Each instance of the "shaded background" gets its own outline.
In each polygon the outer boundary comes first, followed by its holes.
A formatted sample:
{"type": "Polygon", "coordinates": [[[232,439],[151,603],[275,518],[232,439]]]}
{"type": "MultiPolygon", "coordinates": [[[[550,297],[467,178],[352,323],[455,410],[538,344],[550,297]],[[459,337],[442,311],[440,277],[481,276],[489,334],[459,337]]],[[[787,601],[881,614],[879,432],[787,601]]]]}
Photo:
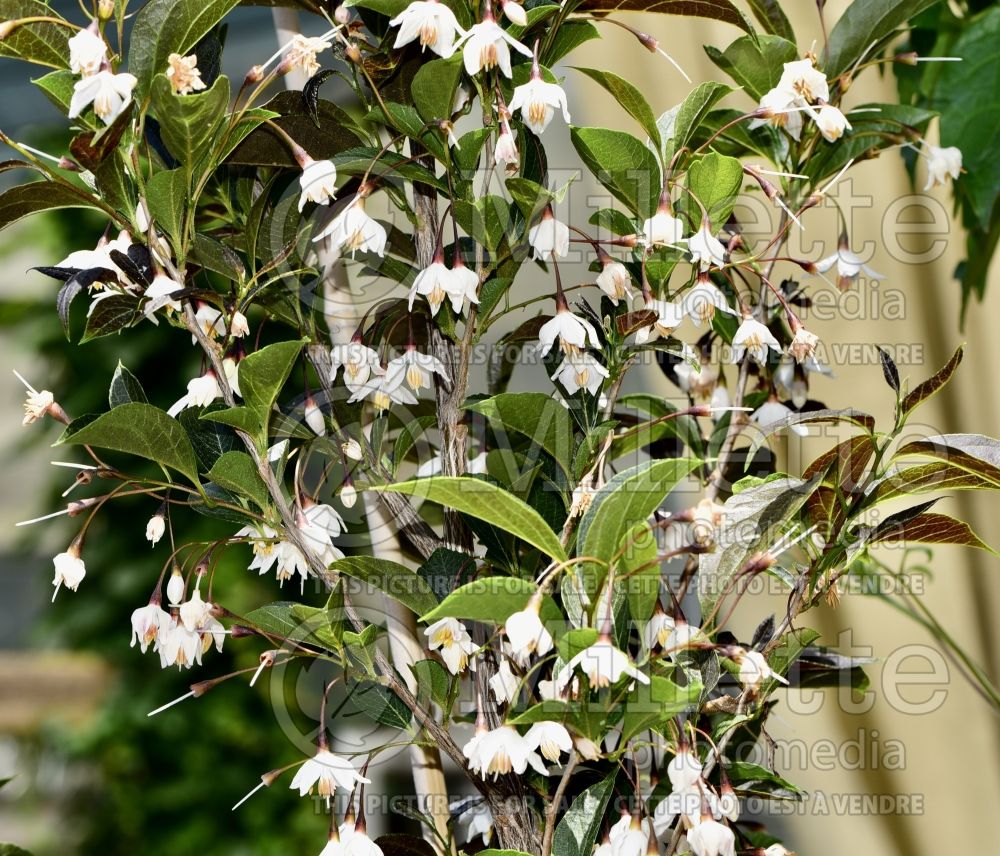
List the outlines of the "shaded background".
{"type": "MultiPolygon", "coordinates": [[[[137,503],[104,517],[87,541],[88,578],[76,597],[65,592],[50,606],[51,556],[64,549],[75,528],[64,520],[16,530],[12,524],[54,508],[73,471],[51,469],[48,460],[81,458],[46,446],[58,435],[51,423],[20,429],[20,384],[6,371],[0,377],[5,413],[0,422],[0,646],[0,777],[16,776],[0,793],[0,840],[12,840],[38,853],[310,853],[321,849],[325,826],[312,807],[279,784],[231,816],[228,808],[266,771],[299,757],[277,717],[266,679],[253,690],[229,685],[152,720],[145,713],[186,690],[192,680],[255,664],[259,647],[231,643],[199,673],[160,672],[153,660],[127,647],[130,611],[144,601],[166,554],[143,541],[144,522],[156,509],[137,503]]],[[[951,669],[943,686],[920,685],[919,673],[895,696],[884,665],[870,666],[872,709],[852,714],[850,692],[824,691],[806,714],[804,693],[777,706],[770,732],[785,750],[782,774],[814,795],[779,826],[802,854],[833,855],[850,842],[867,853],[970,852],[991,841],[987,821],[1000,795],[1000,721],[951,669]],[[921,798],[919,812],[903,817],[838,803],[838,794],[909,794],[921,798]],[[900,708],[946,691],[934,711],[917,715],[900,708]],[[828,746],[854,769],[829,769],[828,746]]],[[[929,432],[966,431],[1000,435],[996,381],[1000,342],[995,330],[1000,300],[995,264],[984,304],[971,306],[964,331],[959,330],[960,291],[951,274],[961,257],[961,234],[956,223],[943,253],[929,264],[908,264],[885,251],[882,227],[894,201],[913,192],[901,158],[890,152],[853,170],[853,192],[872,197],[851,222],[855,249],[866,239],[880,244],[871,265],[887,276],[878,298],[865,286],[862,317],[809,324],[826,342],[894,345],[902,374],[916,383],[944,364],[958,343],[968,341],[967,357],[954,382],[919,413],[929,432]],[[886,311],[890,289],[902,315],[886,311]]],[[[55,284],[27,268],[57,261],[68,249],[92,245],[103,228],[98,220],[73,212],[32,218],[0,234],[0,315],[3,365],[54,391],[71,415],[99,409],[118,356],[144,381],[152,401],[173,402],[198,364],[196,355],[170,350],[177,338],[162,330],[68,347],[54,313],[55,284]]],[[[1000,560],[976,551],[938,548],[924,598],[942,622],[997,682],[1000,651],[993,619],[1000,605],[1000,560]]],[[[827,644],[854,655],[909,654],[899,671],[928,672],[931,640],[919,627],[874,599],[848,593],[837,609],[824,606],[807,616],[827,644]]],[[[602,42],[587,43],[570,62],[610,68],[641,86],[657,115],[680,101],[690,89],[662,58],[643,51],[625,32],[606,25],[602,42]]],[[[26,78],[26,66],[0,59],[0,99],[4,131],[46,149],[59,151],[66,123],[26,78]]],[[[706,43],[724,47],[740,34],[730,27],[701,20],[634,15],[629,22],[657,36],[697,82],[721,77],[699,48],[706,43]]],[[[889,420],[892,407],[870,346],[839,360],[836,381],[817,379],[812,394],[833,406],[856,406],[889,420]]],[[[240,9],[230,17],[225,70],[235,80],[277,46],[268,9],[240,9]]],[[[574,123],[636,129],[597,85],[567,69],[566,82],[574,123]]],[[[985,541],[1000,546],[999,497],[985,494],[946,500],[941,509],[968,520],[985,541]]],[[[234,609],[278,598],[273,580],[251,578],[233,550],[220,570],[234,609]]],[[[810,212],[802,253],[816,259],[834,252],[838,230],[834,208],[810,212]]],[[[893,78],[869,72],[847,95],[847,105],[896,98],[893,78]]],[[[757,597],[736,613],[733,629],[746,638],[764,613],[782,611],[782,600],[757,597]]],[[[559,117],[545,134],[552,165],[579,166],[559,117]]],[[[822,37],[811,3],[788,10],[802,46],[822,37]]],[[[793,471],[832,443],[829,437],[778,449],[793,471]]],[[[644,387],[679,397],[655,366],[646,365],[630,381],[630,392],[644,387]]],[[[563,216],[584,223],[596,188],[583,180],[563,216]]],[[[406,764],[399,763],[396,781],[379,786],[408,793],[406,764]]],[[[901,242],[912,253],[941,236],[914,235],[901,242]]],[[[531,370],[516,380],[515,388],[529,388],[541,378],[531,370]]],[[[937,188],[930,194],[950,213],[948,192],[937,188]]],[[[183,530],[193,537],[210,523],[193,520],[183,530]]],[[[832,22],[847,3],[830,2],[826,14],[832,22]]],[[[79,18],[71,3],[55,3],[66,16],[79,18]]],[[[292,711],[310,705],[290,698],[292,711]]],[[[737,93],[727,103],[747,106],[737,93]]]]}

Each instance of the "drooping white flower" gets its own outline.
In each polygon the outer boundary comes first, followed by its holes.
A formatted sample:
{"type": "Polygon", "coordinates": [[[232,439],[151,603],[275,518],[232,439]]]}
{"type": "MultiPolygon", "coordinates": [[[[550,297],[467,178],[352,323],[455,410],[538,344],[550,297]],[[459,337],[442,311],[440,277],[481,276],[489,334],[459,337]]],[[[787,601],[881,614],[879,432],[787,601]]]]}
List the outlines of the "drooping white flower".
{"type": "Polygon", "coordinates": [[[738,821],[740,814],[740,807],[739,800],[727,779],[721,786],[717,803],[719,815],[734,823],[738,821]]]}
{"type": "Polygon", "coordinates": [[[557,371],[552,375],[552,379],[560,382],[571,396],[581,389],[586,389],[589,394],[594,395],[599,391],[603,383],[610,375],[608,369],[590,354],[585,351],[565,353],[557,371]]]}
{"type": "Polygon", "coordinates": [[[158,602],[152,601],[145,606],[134,610],[131,617],[132,634],[130,647],[134,647],[138,643],[143,654],[147,652],[148,646],[157,640],[161,627],[168,625],[171,619],[170,614],[163,610],[158,602]]]}
{"type": "Polygon", "coordinates": [[[716,311],[721,311],[725,313],[735,315],[735,311],[731,308],[723,292],[705,276],[700,276],[694,286],[681,298],[681,305],[692,321],[697,326],[712,320],[716,311]]]}
{"type": "Polygon", "coordinates": [[[529,243],[533,249],[533,258],[543,260],[554,260],[568,255],[570,238],[568,226],[555,218],[550,207],[546,207],[539,222],[529,229],[528,236],[529,243]]]}
{"type": "Polygon", "coordinates": [[[500,0],[500,4],[504,16],[512,23],[518,26],[523,27],[527,25],[527,13],[522,5],[514,0],[500,0]]]}
{"type": "Polygon", "coordinates": [[[530,743],[511,726],[503,725],[490,731],[477,729],[476,733],[463,749],[463,753],[469,762],[470,769],[481,776],[485,781],[491,774],[494,778],[512,773],[523,775],[529,765],[542,775],[549,775],[539,755],[533,749],[530,743]]]}
{"type": "Polygon", "coordinates": [[[199,589],[196,585],[190,599],[179,606],[179,617],[185,628],[191,631],[199,630],[209,617],[212,604],[203,600],[199,589]]]}
{"type": "Polygon", "coordinates": [[[356,827],[352,829],[342,830],[341,835],[344,856],[384,856],[383,849],[369,837],[365,829],[356,827]]]}
{"type": "Polygon", "coordinates": [[[70,53],[69,62],[71,71],[84,77],[90,76],[98,73],[107,59],[107,46],[104,40],[95,32],[90,29],[82,29],[68,40],[68,45],[70,53]]]}
{"type": "Polygon", "coordinates": [[[843,134],[845,130],[850,130],[851,126],[845,115],[837,107],[827,104],[822,104],[818,110],[811,113],[814,121],[822,136],[829,142],[836,142],[843,134]]]}
{"type": "Polygon", "coordinates": [[[484,846],[489,844],[493,830],[493,817],[485,800],[480,798],[453,800],[449,804],[449,811],[455,819],[456,825],[462,828],[462,833],[461,837],[464,842],[471,842],[476,836],[480,836],[484,846]]]}
{"type": "Polygon", "coordinates": [[[596,276],[596,284],[608,297],[616,307],[620,299],[631,297],[632,291],[632,279],[625,265],[604,254],[601,260],[603,265],[601,272],[596,276]]]}
{"type": "Polygon", "coordinates": [[[761,125],[768,123],[783,129],[796,141],[800,140],[803,120],[801,113],[803,102],[795,93],[788,90],[777,87],[762,95],[757,108],[766,116],[752,120],[748,128],[752,130],[761,125]]]}
{"type": "Polygon", "coordinates": [[[816,269],[823,274],[836,265],[839,279],[838,285],[843,290],[849,287],[862,271],[872,280],[880,280],[885,278],[868,266],[859,255],[853,252],[846,243],[846,239],[842,238],[836,253],[816,262],[816,269]]]}
{"type": "Polygon", "coordinates": [[[573,747],[573,740],[566,728],[560,723],[553,721],[542,721],[533,724],[525,734],[525,739],[532,748],[538,750],[545,759],[552,763],[558,763],[561,753],[569,753],[573,747]]]}
{"type": "Polygon", "coordinates": [[[335,754],[324,748],[320,748],[313,757],[307,760],[297,771],[290,784],[290,789],[298,790],[300,796],[305,796],[315,789],[319,796],[326,797],[332,796],[338,787],[348,792],[352,791],[357,783],[369,784],[370,780],[359,774],[350,761],[335,754]]]}
{"type": "Polygon", "coordinates": [[[331,47],[332,43],[328,37],[308,37],[301,34],[295,34],[285,47],[280,69],[283,73],[295,68],[299,68],[308,79],[312,77],[320,70],[320,65],[317,59],[318,55],[331,47]]]}
{"type": "Polygon", "coordinates": [[[53,593],[53,602],[62,585],[75,592],[86,575],[85,564],[81,557],[79,546],[74,543],[65,551],[56,555],[53,559],[54,573],[53,584],[55,589],[53,593]]]}
{"type": "Polygon", "coordinates": [[[418,273],[411,286],[408,296],[408,307],[411,312],[417,295],[423,296],[427,299],[432,317],[436,316],[441,306],[451,293],[454,288],[453,279],[453,271],[446,266],[442,257],[435,259],[425,268],[418,273]]]}
{"type": "Polygon", "coordinates": [[[928,177],[923,190],[926,192],[935,186],[945,184],[948,178],[957,179],[961,173],[963,160],[961,150],[956,147],[939,147],[925,143],[923,153],[927,160],[928,177]]]}
{"type": "Polygon", "coordinates": [[[451,272],[450,289],[448,293],[453,312],[460,314],[466,310],[466,302],[479,304],[478,290],[480,283],[479,275],[465,264],[460,255],[456,253],[451,272]]]}
{"type": "Polygon", "coordinates": [[[239,369],[237,360],[232,356],[228,355],[223,358],[222,364],[225,376],[234,395],[242,398],[239,382],[239,369]]]}
{"type": "Polygon", "coordinates": [[[520,160],[515,138],[506,122],[502,123],[500,132],[494,150],[494,161],[497,166],[503,165],[508,166],[517,166],[520,160]]]}
{"type": "Polygon", "coordinates": [[[668,301],[655,299],[651,297],[645,303],[645,309],[656,313],[656,320],[650,325],[639,329],[636,333],[636,344],[641,345],[654,341],[662,336],[669,336],[681,323],[685,315],[684,306],[668,301]]]}
{"type": "Polygon", "coordinates": [[[649,833],[643,829],[637,818],[624,816],[616,827],[620,824],[625,827],[610,837],[610,846],[611,856],[644,856],[648,853],[649,833]],[[628,825],[623,825],[627,819],[628,825]]]}
{"type": "Polygon", "coordinates": [[[107,125],[112,124],[131,102],[132,92],[138,82],[136,77],[128,73],[114,74],[106,69],[75,82],[68,113],[68,118],[77,118],[89,105],[93,104],[94,113],[107,125]]]}
{"type": "Polygon", "coordinates": [[[185,668],[191,668],[195,663],[200,665],[203,652],[203,641],[199,632],[187,629],[177,616],[172,616],[169,622],[161,625],[157,642],[156,649],[160,656],[161,668],[168,668],[175,665],[180,669],[185,668]]]}
{"type": "Polygon", "coordinates": [[[502,659],[496,673],[488,681],[490,689],[495,699],[498,704],[508,704],[516,697],[520,684],[518,677],[514,674],[507,659],[502,659]]]}
{"type": "Polygon", "coordinates": [[[634,666],[627,654],[616,648],[610,639],[601,637],[593,644],[575,655],[560,671],[555,679],[557,687],[561,690],[567,685],[577,667],[588,677],[592,689],[605,688],[615,683],[625,675],[645,684],[649,684],[649,678],[634,666]]]}
{"type": "Polygon", "coordinates": [[[326,432],[326,425],[324,415],[320,407],[312,396],[309,396],[304,403],[303,412],[303,418],[308,427],[318,436],[323,436],[326,432]]]}
{"type": "Polygon", "coordinates": [[[460,37],[455,46],[462,45],[464,66],[467,74],[473,76],[483,70],[489,70],[497,66],[508,79],[512,76],[510,49],[512,48],[528,57],[532,56],[531,50],[508,34],[505,30],[498,25],[492,16],[488,15],[480,22],[474,25],[460,37]]]}
{"type": "Polygon", "coordinates": [[[571,313],[567,307],[559,309],[554,317],[545,323],[539,330],[539,342],[541,346],[541,356],[547,354],[558,338],[560,342],[560,346],[564,353],[574,353],[585,348],[589,340],[590,346],[600,350],[601,346],[596,330],[590,322],[571,313]]]}
{"type": "Polygon", "coordinates": [[[679,652],[704,642],[705,638],[700,628],[682,619],[675,619],[675,625],[668,638],[665,648],[673,657],[679,652]]]}
{"type": "Polygon", "coordinates": [[[533,596],[524,609],[509,616],[504,623],[504,630],[511,648],[511,656],[520,666],[526,666],[532,655],[544,656],[553,648],[553,638],[540,619],[540,600],[533,596]]]}
{"type": "Polygon", "coordinates": [[[568,109],[566,93],[558,84],[545,82],[534,70],[528,82],[515,88],[509,107],[511,113],[520,110],[523,122],[536,134],[541,135],[549,124],[557,108],[561,109],[565,122],[569,124],[571,119],[568,109]]]}
{"type": "Polygon", "coordinates": [[[739,666],[738,679],[745,689],[749,689],[756,692],[764,681],[773,679],[787,686],[788,681],[783,677],[773,672],[763,654],[758,651],[748,651],[736,656],[739,666]]]}
{"type": "Polygon", "coordinates": [[[143,294],[147,302],[143,310],[146,317],[150,317],[158,310],[165,307],[174,312],[181,310],[181,303],[170,296],[183,290],[185,286],[163,272],[159,272],[154,277],[152,281],[143,294]]]}
{"type": "Polygon", "coordinates": [[[419,401],[416,397],[404,383],[405,375],[398,372],[391,376],[387,373],[386,369],[380,366],[376,366],[367,380],[356,388],[348,399],[348,403],[356,403],[366,398],[370,398],[378,413],[385,411],[394,403],[414,405],[419,401]]]}
{"type": "Polygon", "coordinates": [[[166,527],[164,515],[159,512],[152,516],[147,523],[145,534],[146,539],[154,546],[159,542],[165,533],[166,527]]]}
{"type": "Polygon", "coordinates": [[[475,660],[469,657],[476,652],[477,648],[464,625],[456,619],[448,617],[438,620],[425,629],[424,633],[428,640],[428,648],[432,651],[438,651],[452,675],[460,674],[468,667],[475,671],[475,660]]]}
{"type": "Polygon", "coordinates": [[[429,48],[436,54],[446,59],[453,55],[455,48],[455,35],[464,33],[451,9],[437,0],[414,0],[398,15],[389,22],[390,27],[400,27],[393,48],[399,48],[418,39],[422,50],[429,48]]]}
{"type": "Polygon", "coordinates": [[[96,268],[103,268],[115,274],[123,284],[127,281],[124,274],[117,266],[111,257],[112,249],[127,255],[132,242],[131,235],[123,229],[115,239],[109,240],[102,238],[93,250],[77,250],[72,252],[57,264],[56,267],[80,270],[86,270],[96,268]]]}
{"type": "Polygon", "coordinates": [[[349,390],[355,391],[368,381],[374,369],[380,366],[380,360],[376,351],[365,345],[359,340],[353,340],[346,344],[333,346],[331,350],[331,382],[335,382],[340,368],[344,367],[344,377],[345,383],[349,390]]]}
{"type": "MultiPolygon", "coordinates": [[[[792,410],[772,396],[764,404],[751,414],[750,420],[759,425],[762,430],[767,431],[776,423],[793,414],[792,410]]],[[[808,434],[808,427],[799,423],[789,427],[794,433],[804,436],[808,434]]]]}
{"type": "Polygon", "coordinates": [[[341,535],[345,527],[344,520],[334,507],[324,503],[315,503],[307,499],[303,502],[303,514],[309,524],[322,530],[328,538],[335,538],[341,535]]]}
{"type": "Polygon", "coordinates": [[[692,257],[692,263],[697,263],[702,271],[708,270],[711,266],[720,267],[725,266],[725,247],[713,234],[710,222],[704,217],[700,229],[686,241],[690,253],[692,257]]]}
{"type": "Polygon", "coordinates": [[[300,213],[308,201],[321,205],[328,205],[333,199],[336,193],[337,170],[331,160],[314,160],[306,155],[302,167],[302,172],[299,178],[301,190],[298,206],[300,213]]]}
{"type": "Polygon", "coordinates": [[[703,764],[691,750],[687,743],[682,743],[678,748],[678,752],[666,766],[666,773],[671,785],[672,790],[679,791],[695,787],[702,778],[703,764]]]}
{"type": "Polygon", "coordinates": [[[168,415],[175,416],[183,409],[197,406],[204,407],[221,397],[221,392],[216,375],[210,368],[204,375],[191,379],[187,385],[187,393],[183,396],[168,409],[168,415]]]}
{"type": "Polygon", "coordinates": [[[806,102],[829,101],[829,88],[825,75],[814,66],[811,58],[784,63],[783,71],[776,88],[791,93],[806,102]]]}
{"type": "Polygon", "coordinates": [[[647,246],[664,246],[678,244],[683,241],[684,224],[680,219],[671,215],[665,205],[659,208],[655,214],[643,223],[643,233],[644,241],[647,246]]]}
{"type": "Polygon", "coordinates": [[[794,332],[792,341],[788,347],[788,352],[800,363],[811,357],[819,343],[819,337],[809,331],[800,324],[797,325],[793,324],[794,332]]]}
{"type": "Polygon", "coordinates": [[[651,650],[656,647],[664,648],[675,624],[674,619],[663,611],[659,606],[644,628],[642,638],[646,650],[651,650]]]}
{"type": "Polygon", "coordinates": [[[433,375],[437,374],[446,385],[451,383],[444,364],[437,358],[432,355],[419,352],[415,346],[408,346],[402,355],[390,361],[386,370],[389,376],[399,375],[414,392],[418,393],[425,388],[431,388],[433,384],[433,375]]]}
{"type": "Polygon", "coordinates": [[[766,364],[769,347],[780,355],[781,351],[780,344],[767,327],[747,314],[743,320],[733,337],[733,346],[732,363],[739,363],[747,352],[758,363],[762,365],[766,364]]]}
{"type": "Polygon", "coordinates": [[[729,827],[711,818],[704,818],[695,827],[687,832],[687,840],[692,852],[698,856],[735,856],[735,835],[729,827]]]}
{"type": "Polygon", "coordinates": [[[365,212],[364,198],[359,196],[349,203],[313,241],[319,241],[329,236],[338,250],[351,252],[352,258],[357,251],[372,252],[383,257],[388,234],[384,227],[365,212]]]}
{"type": "Polygon", "coordinates": [[[183,56],[177,53],[171,53],[168,57],[168,67],[165,74],[170,82],[173,92],[179,95],[186,95],[196,91],[204,90],[206,85],[197,66],[198,57],[194,54],[183,56]]]}
{"type": "Polygon", "coordinates": [[[699,501],[692,511],[691,524],[692,539],[696,543],[703,546],[709,546],[715,542],[715,533],[725,516],[725,507],[706,497],[699,501]]]}

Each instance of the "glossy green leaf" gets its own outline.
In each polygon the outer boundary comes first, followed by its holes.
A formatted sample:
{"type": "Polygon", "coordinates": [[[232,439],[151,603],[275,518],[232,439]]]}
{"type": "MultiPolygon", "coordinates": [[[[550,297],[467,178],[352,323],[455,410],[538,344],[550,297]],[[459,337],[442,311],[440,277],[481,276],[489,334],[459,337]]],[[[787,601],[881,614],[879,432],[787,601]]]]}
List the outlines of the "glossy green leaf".
{"type": "Polygon", "coordinates": [[[240,496],[251,499],[262,510],[269,506],[269,494],[251,457],[244,451],[231,450],[224,453],[218,458],[207,475],[207,479],[240,496]]]}
{"type": "Polygon", "coordinates": [[[99,208],[95,200],[86,191],[52,181],[35,181],[12,187],[0,194],[0,230],[31,214],[48,210],[67,208],[99,208]]]}
{"type": "Polygon", "coordinates": [[[764,94],[776,86],[783,72],[784,63],[798,59],[798,49],[794,43],[774,35],[762,35],[756,41],[748,36],[739,38],[722,51],[709,45],[704,48],[710,59],[738,83],[753,100],[758,101],[764,94]]]}
{"type": "Polygon", "coordinates": [[[411,86],[411,91],[415,107],[425,122],[450,119],[462,70],[461,56],[456,53],[451,59],[435,59],[424,63],[414,76],[411,86]]]}
{"type": "Polygon", "coordinates": [[[265,347],[251,354],[239,363],[239,382],[246,409],[254,416],[260,429],[266,431],[271,410],[300,353],[303,342],[295,340],[279,342],[265,347]]]}
{"type": "MultiPolygon", "coordinates": [[[[713,152],[693,162],[688,172],[688,186],[694,196],[700,201],[713,225],[720,229],[726,222],[735,205],[743,183],[743,175],[742,166],[739,160],[713,152]]],[[[701,211],[690,206],[692,224],[699,222],[701,211]]]]}
{"type": "Polygon", "coordinates": [[[654,153],[635,137],[628,133],[602,128],[588,128],[571,126],[570,132],[573,145],[587,167],[604,186],[636,215],[644,218],[650,216],[655,209],[661,190],[661,181],[659,167],[654,153]]]}
{"type": "Polygon", "coordinates": [[[163,74],[157,74],[153,81],[151,92],[152,104],[159,122],[162,140],[176,160],[190,171],[215,142],[217,132],[226,118],[230,95],[229,79],[222,75],[205,91],[184,95],[175,94],[167,77],[163,74]]]}
{"type": "Polygon", "coordinates": [[[179,423],[164,411],[152,405],[140,402],[130,402],[118,406],[76,429],[73,422],[68,426],[59,440],[60,444],[88,445],[135,455],[158,463],[184,475],[195,484],[199,484],[196,456],[188,436],[179,423]]]}
{"type": "Polygon", "coordinates": [[[149,0],[136,15],[129,43],[128,70],[138,81],[133,97],[141,101],[149,92],[154,76],[167,70],[170,53],[187,55],[196,44],[237,5],[238,0],[149,0]]]}
{"type": "Polygon", "coordinates": [[[600,831],[605,811],[613,793],[616,776],[616,771],[598,783],[589,787],[574,800],[556,827],[553,840],[553,852],[562,856],[592,856],[595,841],[600,831]]]}
{"type": "Polygon", "coordinates": [[[368,556],[350,556],[338,560],[330,565],[330,570],[355,578],[395,599],[419,616],[434,608],[437,604],[437,599],[425,579],[409,568],[390,560],[368,556]]]}
{"type": "Polygon", "coordinates": [[[636,120],[649,136],[658,151],[661,145],[660,134],[653,111],[642,92],[630,82],[611,72],[592,68],[576,67],[576,70],[581,72],[596,82],[611,94],[620,107],[636,120]]]}
{"type": "MultiPolygon", "coordinates": [[[[68,40],[74,32],[70,28],[49,22],[34,22],[19,26],[0,41],[0,57],[14,58],[59,69],[67,69],[69,65],[68,40]]],[[[61,18],[58,12],[41,0],[0,0],[0,21],[4,22],[17,19],[38,17],[61,18]]]]}
{"type": "Polygon", "coordinates": [[[139,380],[119,361],[112,378],[109,390],[109,407],[114,408],[120,405],[133,402],[147,403],[148,399],[139,380]]]}
{"type": "MultiPolygon", "coordinates": [[[[454,590],[440,604],[434,604],[432,609],[421,617],[421,622],[430,623],[447,617],[501,624],[513,613],[523,610],[539,587],[534,582],[514,577],[490,576],[472,581],[454,590]]],[[[542,619],[558,620],[562,615],[553,601],[547,596],[543,598],[542,619]]]]}

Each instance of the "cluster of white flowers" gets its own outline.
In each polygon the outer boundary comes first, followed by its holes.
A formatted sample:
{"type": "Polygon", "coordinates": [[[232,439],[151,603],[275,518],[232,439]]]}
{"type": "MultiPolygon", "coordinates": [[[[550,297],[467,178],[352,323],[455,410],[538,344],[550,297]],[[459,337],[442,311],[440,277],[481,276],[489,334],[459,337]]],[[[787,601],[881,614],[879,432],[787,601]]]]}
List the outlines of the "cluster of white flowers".
{"type": "Polygon", "coordinates": [[[67,116],[72,119],[81,115],[86,108],[92,104],[95,115],[106,125],[112,124],[130,104],[133,90],[139,81],[129,73],[113,73],[110,69],[106,44],[95,21],[89,29],[81,29],[69,41],[71,71],[81,76],[74,86],[67,116]]]}
{"type": "Polygon", "coordinates": [[[807,58],[786,63],[778,84],[761,98],[759,108],[762,118],[755,119],[751,127],[768,121],[782,128],[795,140],[800,140],[803,125],[802,114],[806,113],[815,123],[822,136],[829,142],[837,141],[851,125],[841,110],[829,103],[830,91],[826,77],[814,64],[812,59],[807,58]]]}

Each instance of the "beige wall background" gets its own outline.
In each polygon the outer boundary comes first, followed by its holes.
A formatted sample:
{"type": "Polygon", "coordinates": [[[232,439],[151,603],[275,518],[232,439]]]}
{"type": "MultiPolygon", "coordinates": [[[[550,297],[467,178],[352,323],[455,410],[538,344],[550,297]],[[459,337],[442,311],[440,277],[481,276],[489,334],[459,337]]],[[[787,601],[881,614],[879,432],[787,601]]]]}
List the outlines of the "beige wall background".
{"type": "MultiPolygon", "coordinates": [[[[783,829],[802,855],[829,856],[845,852],[923,854],[974,852],[995,846],[983,820],[993,815],[1000,792],[1000,720],[949,665],[944,686],[919,685],[920,674],[892,682],[889,673],[928,672],[934,667],[917,646],[932,645],[930,637],[914,623],[874,598],[848,594],[836,610],[826,606],[809,615],[809,622],[824,635],[822,641],[848,654],[880,656],[884,662],[869,668],[874,698],[867,713],[853,713],[828,689],[815,713],[800,712],[811,697],[798,693],[777,707],[768,728],[795,766],[783,772],[814,796],[788,819],[783,829]],[[905,817],[860,811],[844,794],[909,794],[915,814],[905,817]],[[833,746],[854,770],[827,771],[822,752],[833,746]],[[906,712],[942,689],[946,694],[933,711],[919,715],[906,712]],[[865,748],[859,752],[844,742],[859,741],[865,748]]],[[[1000,268],[994,263],[985,303],[971,305],[963,332],[959,330],[960,287],[952,277],[965,240],[956,222],[941,256],[926,264],[909,264],[878,247],[870,264],[886,277],[880,292],[900,291],[905,304],[903,318],[893,319],[868,310],[861,319],[809,323],[829,347],[835,343],[896,344],[901,358],[912,345],[910,365],[900,359],[900,372],[915,384],[944,364],[958,345],[967,341],[966,358],[954,382],[919,415],[926,431],[1000,433],[1000,403],[997,380],[1000,346],[995,327],[1000,307],[1000,268]]],[[[1000,654],[996,621],[1000,608],[1000,560],[982,551],[936,548],[925,599],[938,618],[998,682],[1000,654]]],[[[589,42],[571,64],[605,64],[640,87],[657,115],[682,100],[690,88],[663,58],[645,52],[625,31],[604,24],[602,42],[589,42]]],[[[726,79],[700,49],[704,43],[723,48],[741,34],[733,27],[706,21],[643,14],[626,18],[631,25],[654,34],[694,81],[726,79]]],[[[883,245],[882,224],[894,201],[913,192],[900,155],[891,152],[852,169],[854,194],[871,196],[871,208],[856,208],[852,238],[856,249],[866,240],[883,245]]],[[[891,405],[878,365],[843,362],[834,366],[837,382],[817,379],[811,393],[833,407],[854,406],[891,420],[891,405]]],[[[1000,495],[963,495],[940,504],[941,510],[967,519],[986,542],[1000,546],[1000,495]]],[[[565,71],[575,125],[607,125],[614,104],[602,90],[572,71],[565,71]]],[[[833,208],[810,212],[807,218],[803,254],[814,260],[834,252],[839,229],[833,208]]],[[[847,93],[846,106],[896,99],[892,75],[870,71],[847,93]]],[[[812,2],[785,3],[801,45],[822,44],[822,32],[812,2]]],[[[742,607],[733,627],[745,638],[769,608],[760,597],[742,607]]],[[[833,443],[826,439],[785,450],[792,470],[833,443]]],[[[918,236],[899,240],[910,253],[920,252],[942,236],[918,236]]],[[[645,367],[647,378],[669,396],[675,392],[654,367],[645,367]]],[[[938,187],[930,194],[950,216],[949,194],[938,187]]],[[[829,2],[825,14],[833,22],[848,3],[829,2]]],[[[737,92],[727,103],[749,107],[749,97],[737,92]]],[[[892,295],[882,300],[885,315],[900,301],[892,295]]],[[[777,597],[769,607],[780,615],[783,605],[777,597]]],[[[616,124],[636,131],[627,117],[616,124]]],[[[922,219],[908,210],[898,219],[922,219]]]]}

